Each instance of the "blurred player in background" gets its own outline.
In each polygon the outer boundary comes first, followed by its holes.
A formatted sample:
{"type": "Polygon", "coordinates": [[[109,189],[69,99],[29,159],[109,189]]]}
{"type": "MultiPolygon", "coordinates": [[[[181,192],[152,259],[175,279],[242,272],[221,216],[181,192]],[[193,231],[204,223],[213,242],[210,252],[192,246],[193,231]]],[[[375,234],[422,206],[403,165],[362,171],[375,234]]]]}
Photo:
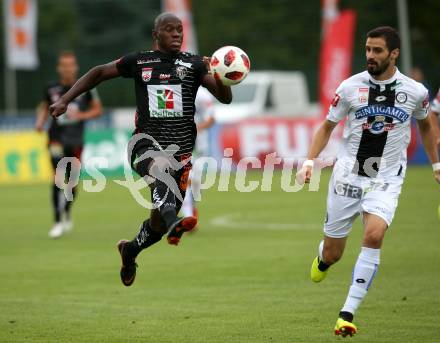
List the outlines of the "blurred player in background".
{"type": "Polygon", "coordinates": [[[133,169],[149,183],[154,208],[147,219],[141,224],[139,232],[132,241],[120,240],[117,246],[122,260],[120,275],[122,283],[129,287],[135,280],[137,266],[135,259],[141,251],[160,241],[163,236],[168,233],[167,239],[170,244],[178,244],[184,232],[192,230],[198,222],[193,216],[180,218],[177,215],[186,191],[188,175],[191,169],[190,160],[197,134],[194,119],[195,107],[194,103],[198,88],[203,84],[221,103],[230,103],[232,99],[231,89],[209,74],[207,68],[208,60],[199,56],[181,51],[183,36],[183,26],[181,20],[172,13],[163,13],[156,18],[152,35],[158,46],[158,50],[136,52],[124,56],[116,61],[94,67],[78,80],[76,84],[54,104],[50,108],[52,116],[58,117],[65,112],[69,103],[80,94],[91,89],[103,81],[118,77],[133,78],[135,88],[137,108],[135,123],[134,139],[144,137],[134,143],[131,159],[133,169]],[[182,167],[178,169],[174,168],[177,162],[182,167]]]}
{"type": "Polygon", "coordinates": [[[438,154],[435,144],[435,134],[428,116],[429,101],[427,89],[423,85],[400,73],[395,64],[400,52],[400,37],[392,27],[379,27],[367,33],[366,48],[367,70],[355,75],[342,82],[338,88],[326,119],[319,128],[313,139],[307,160],[297,175],[299,181],[309,182],[313,169],[313,159],[317,158],[328,142],[331,133],[340,120],[346,118],[342,143],[329,185],[327,203],[327,214],[324,226],[324,240],[319,244],[318,255],[311,266],[311,278],[315,283],[324,280],[330,266],[341,258],[354,220],[361,213],[364,231],[361,251],[353,270],[352,281],[346,301],[339,314],[335,328],[335,334],[344,336],[356,334],[357,327],[352,323],[354,314],[370,287],[378,269],[382,243],[386,231],[393,219],[406,170],[406,149],[410,140],[410,129],[411,115],[417,119],[420,132],[425,150],[433,166],[435,180],[440,184],[440,166],[438,154]]]}
{"type": "MultiPolygon", "coordinates": [[[[196,109],[195,120],[197,127],[197,137],[195,150],[192,157],[195,159],[200,156],[207,156],[209,153],[209,140],[208,129],[214,125],[215,121],[214,97],[204,88],[199,88],[195,102],[196,109]]],[[[184,200],[181,211],[184,217],[191,216],[198,218],[198,210],[192,193],[200,194],[200,183],[203,173],[202,166],[196,163],[190,173],[189,184],[184,200]]]]}
{"type": "MultiPolygon", "coordinates": [[[[85,120],[96,118],[102,114],[102,106],[96,90],[93,89],[72,100],[65,114],[57,118],[51,118],[48,133],[48,147],[53,169],[55,172],[58,162],[64,157],[74,157],[80,160],[84,142],[84,132],[85,120]]],[[[37,112],[37,118],[35,127],[37,131],[42,131],[49,114],[49,106],[59,100],[73,85],[77,81],[77,77],[79,68],[75,54],[69,51],[66,51],[59,54],[57,69],[58,77],[58,81],[52,83],[44,89],[44,100],[38,105],[37,112]]],[[[55,222],[49,233],[50,238],[57,238],[73,228],[73,224],[71,217],[71,209],[73,201],[67,201],[63,191],[56,186],[54,175],[54,181],[52,185],[52,202],[54,213],[54,220],[55,222]]],[[[66,177],[68,180],[71,168],[80,167],[71,163],[66,173],[66,177]]],[[[72,191],[74,198],[77,190],[73,188],[72,191]]]]}

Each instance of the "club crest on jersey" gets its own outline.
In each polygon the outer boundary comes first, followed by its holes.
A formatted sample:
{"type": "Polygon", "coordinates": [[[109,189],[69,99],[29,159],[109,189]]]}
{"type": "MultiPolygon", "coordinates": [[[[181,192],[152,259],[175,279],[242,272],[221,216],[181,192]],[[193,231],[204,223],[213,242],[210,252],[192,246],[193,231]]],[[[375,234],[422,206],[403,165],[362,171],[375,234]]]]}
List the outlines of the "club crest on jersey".
{"type": "Polygon", "coordinates": [[[398,92],[396,95],[396,101],[400,104],[406,103],[407,99],[407,94],[404,92],[398,92]]]}
{"type": "Polygon", "coordinates": [[[176,67],[175,71],[177,76],[182,80],[186,77],[188,73],[188,69],[184,66],[180,66],[180,65],[176,67]]]}
{"type": "Polygon", "coordinates": [[[367,87],[362,87],[358,89],[358,99],[360,103],[366,103],[368,100],[369,88],[367,87]]]}
{"type": "Polygon", "coordinates": [[[151,80],[153,68],[147,67],[149,68],[142,68],[142,72],[141,76],[143,81],[145,82],[149,82],[151,80]]]}

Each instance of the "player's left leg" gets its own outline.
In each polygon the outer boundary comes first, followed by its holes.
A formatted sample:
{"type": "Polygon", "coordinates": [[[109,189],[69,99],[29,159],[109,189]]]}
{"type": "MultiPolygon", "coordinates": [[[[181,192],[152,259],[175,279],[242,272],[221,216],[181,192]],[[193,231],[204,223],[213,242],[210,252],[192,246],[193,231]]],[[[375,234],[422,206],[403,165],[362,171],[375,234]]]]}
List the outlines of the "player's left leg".
{"type": "MultiPolygon", "coordinates": [[[[190,231],[194,230],[197,224],[197,217],[191,214],[180,219],[169,231],[167,236],[167,240],[169,244],[174,245],[178,245],[183,234],[190,231]]],[[[174,174],[175,180],[178,186],[181,195],[183,199],[186,199],[186,193],[190,187],[188,187],[189,183],[189,177],[192,165],[188,162],[182,169],[178,171],[174,174]]],[[[179,212],[182,207],[183,203],[176,196],[176,211],[179,212]]]]}
{"type": "Polygon", "coordinates": [[[364,227],[364,236],[361,251],[353,270],[352,281],[345,303],[340,312],[338,320],[335,329],[335,334],[344,336],[356,334],[356,328],[352,323],[354,315],[359,306],[366,295],[372,283],[377,272],[380,261],[380,252],[384,236],[388,226],[387,222],[382,218],[374,214],[368,213],[364,213],[363,217],[364,227]]]}
{"type": "MultiPolygon", "coordinates": [[[[74,147],[64,147],[64,156],[73,157],[76,159],[75,162],[68,164],[66,170],[66,179],[69,180],[73,169],[76,173],[80,173],[81,163],[81,156],[83,148],[82,146],[76,146],[74,147]]],[[[71,211],[73,203],[76,199],[77,195],[77,186],[71,188],[72,196],[72,200],[69,201],[66,197],[64,203],[63,223],[63,227],[65,232],[71,231],[73,227],[73,222],[71,216],[71,211]]]]}

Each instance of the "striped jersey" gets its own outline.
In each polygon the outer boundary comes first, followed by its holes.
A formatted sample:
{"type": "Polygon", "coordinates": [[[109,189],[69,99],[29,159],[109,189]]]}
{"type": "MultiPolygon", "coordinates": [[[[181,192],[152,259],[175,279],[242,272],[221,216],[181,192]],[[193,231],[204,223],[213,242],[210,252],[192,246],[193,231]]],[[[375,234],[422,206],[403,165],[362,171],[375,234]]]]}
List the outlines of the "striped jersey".
{"type": "Polygon", "coordinates": [[[201,56],[183,52],[176,54],[169,54],[158,51],[145,51],[128,54],[119,59],[116,64],[121,77],[132,78],[134,82],[137,109],[135,123],[136,128],[135,133],[146,133],[155,139],[161,149],[165,149],[171,144],[177,144],[179,148],[175,155],[180,156],[191,154],[193,149],[197,133],[194,121],[195,105],[195,98],[203,77],[208,72],[201,56]]]}
{"type": "Polygon", "coordinates": [[[336,122],[346,118],[341,147],[338,156],[337,166],[343,168],[345,173],[354,173],[362,176],[374,178],[384,178],[395,175],[405,175],[407,157],[406,150],[411,138],[411,117],[418,119],[423,119],[427,116],[429,104],[428,91],[422,84],[400,73],[397,68],[392,78],[382,81],[377,81],[366,71],[355,75],[343,81],[337,90],[326,119],[336,122]]]}

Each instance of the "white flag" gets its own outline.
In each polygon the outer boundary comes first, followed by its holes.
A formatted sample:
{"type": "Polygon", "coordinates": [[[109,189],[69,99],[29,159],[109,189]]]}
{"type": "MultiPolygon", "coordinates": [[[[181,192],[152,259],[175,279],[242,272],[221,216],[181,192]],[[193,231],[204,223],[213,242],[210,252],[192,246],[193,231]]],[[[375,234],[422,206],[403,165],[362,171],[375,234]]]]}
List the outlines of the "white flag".
{"type": "Polygon", "coordinates": [[[9,69],[25,69],[29,70],[37,68],[39,63],[36,47],[37,6],[37,0],[3,0],[4,6],[5,26],[6,42],[5,46],[6,52],[6,62],[9,69]]]}

